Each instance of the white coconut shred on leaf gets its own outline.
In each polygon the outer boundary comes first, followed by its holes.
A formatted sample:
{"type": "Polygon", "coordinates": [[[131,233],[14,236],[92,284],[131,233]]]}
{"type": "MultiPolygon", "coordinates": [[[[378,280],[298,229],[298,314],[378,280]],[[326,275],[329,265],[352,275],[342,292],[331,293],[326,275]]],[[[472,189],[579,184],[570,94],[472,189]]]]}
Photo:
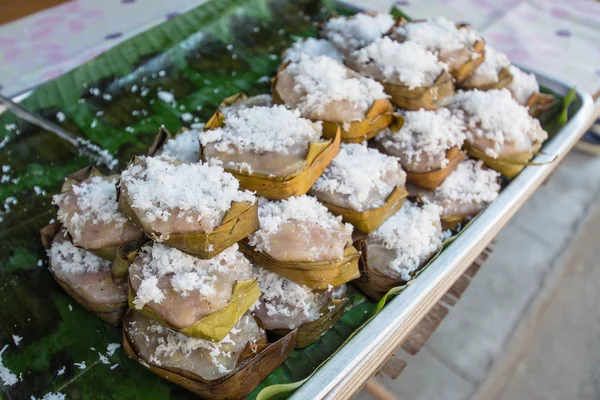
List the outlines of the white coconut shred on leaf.
{"type": "Polygon", "coordinates": [[[407,281],[411,280],[411,273],[417,270],[424,261],[441,247],[443,239],[440,218],[440,208],[433,204],[425,204],[422,208],[409,201],[405,201],[403,207],[373,232],[368,235],[370,239],[387,249],[396,251],[396,257],[386,268],[401,276],[403,280],[407,281]]]}
{"type": "Polygon", "coordinates": [[[322,126],[321,122],[314,123],[307,119],[301,118],[299,110],[288,110],[285,106],[277,105],[270,107],[257,107],[241,109],[235,113],[227,115],[225,126],[207,131],[200,135],[201,146],[205,146],[210,143],[214,143],[217,151],[228,152],[236,151],[269,152],[288,154],[291,148],[298,145],[318,141],[322,133],[322,126]]]}
{"type": "Polygon", "coordinates": [[[513,78],[511,82],[507,87],[508,89],[519,104],[525,105],[533,94],[540,91],[539,84],[536,79],[535,74],[531,73],[528,74],[517,67],[510,65],[509,70],[513,78]]]}
{"type": "Polygon", "coordinates": [[[330,57],[340,62],[344,63],[344,57],[334,45],[330,41],[323,39],[318,39],[310,37],[311,38],[300,38],[293,43],[292,46],[285,51],[283,57],[283,62],[298,62],[305,56],[311,57],[326,56],[330,57]]]}
{"type": "MultiPolygon", "coordinates": [[[[82,234],[84,228],[88,223],[97,224],[114,223],[116,228],[121,227],[128,220],[118,210],[116,183],[116,179],[106,179],[105,177],[95,176],[90,179],[73,186],[72,187],[72,192],[76,197],[78,212],[70,217],[70,221],[67,221],[68,214],[59,210],[57,218],[60,222],[67,225],[69,232],[75,239],[79,239],[82,234]]],[[[70,193],[68,192],[53,196],[53,205],[60,205],[70,193]]]]}
{"type": "Polygon", "coordinates": [[[140,164],[132,164],[122,173],[121,184],[126,186],[131,208],[140,211],[143,219],[151,223],[159,219],[166,222],[173,213],[197,212],[206,227],[205,231],[209,232],[221,223],[223,217],[230,208],[232,202],[253,202],[256,200],[252,192],[239,190],[239,181],[219,166],[197,163],[190,164],[184,163],[179,164],[155,157],[139,157],[140,164]]]}
{"type": "Polygon", "coordinates": [[[259,202],[259,229],[254,233],[249,236],[249,244],[254,247],[259,251],[268,252],[271,248],[270,235],[280,231],[284,223],[289,222],[311,222],[325,229],[333,229],[338,230],[343,229],[349,238],[352,233],[353,228],[351,224],[346,223],[342,223],[342,217],[331,214],[325,206],[318,202],[316,198],[306,195],[295,197],[291,197],[285,200],[277,201],[268,201],[261,198],[259,202]]]}
{"type": "Polygon", "coordinates": [[[325,25],[325,36],[337,47],[343,51],[352,51],[365,46],[371,43],[378,38],[379,38],[391,28],[395,21],[389,13],[378,13],[373,16],[365,13],[360,13],[350,17],[338,17],[329,19],[325,25]]]}
{"type": "Polygon", "coordinates": [[[366,113],[371,107],[375,100],[389,98],[382,85],[374,80],[359,75],[333,59],[325,56],[310,58],[305,57],[296,63],[291,63],[286,69],[294,78],[294,91],[303,95],[302,101],[296,104],[302,115],[319,114],[325,112],[327,106],[336,101],[346,101],[356,105],[358,109],[366,113]]]}
{"type": "Polygon", "coordinates": [[[217,293],[216,285],[219,273],[231,275],[234,280],[246,280],[252,276],[252,268],[250,263],[238,250],[238,244],[233,245],[211,259],[203,260],[171,247],[156,243],[152,246],[147,245],[141,251],[149,256],[149,260],[144,264],[142,280],[135,296],[134,305],[136,309],[142,309],[147,302],[161,303],[166,295],[158,285],[158,280],[167,275],[169,276],[171,288],[182,296],[186,296],[193,291],[198,291],[204,296],[210,296],[217,293]]]}
{"type": "Polygon", "coordinates": [[[393,132],[389,129],[385,130],[374,139],[385,149],[402,152],[404,162],[410,164],[419,162],[426,156],[432,159],[444,158],[441,165],[442,168],[448,165],[449,161],[445,156],[447,150],[454,147],[461,147],[466,138],[466,128],[463,120],[444,107],[434,111],[428,111],[423,109],[416,111],[408,111],[403,114],[404,124],[399,131],[393,132]]]}
{"type": "Polygon", "coordinates": [[[455,98],[456,104],[465,112],[465,120],[468,128],[467,135],[468,140],[474,140],[478,138],[483,138],[492,141],[493,145],[485,150],[486,155],[493,158],[497,158],[505,145],[512,145],[515,149],[530,150],[535,142],[547,139],[547,133],[542,129],[538,120],[530,116],[527,109],[515,101],[507,89],[483,91],[475,90],[458,92],[455,98]]]}
{"type": "Polygon", "coordinates": [[[476,42],[482,40],[481,36],[476,30],[465,28],[461,29],[457,28],[455,23],[442,17],[436,17],[421,21],[409,22],[399,27],[395,28],[395,32],[429,50],[436,51],[451,51],[470,47],[476,42]]]}
{"type": "Polygon", "coordinates": [[[344,144],[339,152],[313,186],[313,190],[325,192],[330,192],[348,196],[349,203],[358,211],[379,207],[385,205],[385,200],[396,186],[404,185],[406,175],[400,166],[398,158],[385,155],[375,149],[369,148],[361,144],[344,144]],[[398,176],[397,185],[391,184],[390,176],[398,176]],[[372,196],[373,192],[381,196],[372,196]]]}
{"type": "Polygon", "coordinates": [[[111,262],[101,258],[92,253],[76,247],[70,241],[66,240],[61,242],[53,242],[51,248],[47,251],[51,261],[52,269],[60,269],[71,274],[79,274],[106,271],[111,268],[111,262]]]}
{"type": "Polygon", "coordinates": [[[391,83],[400,83],[412,90],[418,87],[431,86],[443,71],[447,69],[447,65],[439,61],[433,53],[421,47],[414,42],[408,41],[401,43],[394,41],[388,37],[383,37],[363,48],[351,53],[361,71],[373,71],[372,75],[376,79],[391,83]]]}
{"type": "Polygon", "coordinates": [[[313,305],[318,303],[321,294],[312,290],[306,286],[299,284],[277,274],[272,272],[265,268],[254,266],[254,275],[258,277],[258,281],[262,293],[261,297],[254,306],[255,308],[258,303],[263,303],[268,316],[275,316],[279,315],[287,317],[293,317],[302,314],[311,320],[315,320],[319,318],[319,309],[313,305]]]}
{"type": "Polygon", "coordinates": [[[16,384],[19,380],[19,378],[7,368],[3,365],[2,360],[2,355],[8,347],[8,345],[5,345],[0,352],[0,380],[2,381],[3,385],[7,387],[16,384]]]}
{"type": "Polygon", "coordinates": [[[483,169],[483,161],[465,160],[459,164],[456,170],[452,172],[434,192],[434,198],[438,198],[467,203],[471,202],[476,203],[489,203],[497,198],[500,187],[498,180],[501,174],[491,169],[483,169]]]}
{"type": "Polygon", "coordinates": [[[178,134],[173,138],[167,141],[164,145],[160,153],[160,157],[165,157],[181,161],[190,163],[199,161],[199,140],[198,136],[200,132],[196,130],[187,130],[178,134]]]}

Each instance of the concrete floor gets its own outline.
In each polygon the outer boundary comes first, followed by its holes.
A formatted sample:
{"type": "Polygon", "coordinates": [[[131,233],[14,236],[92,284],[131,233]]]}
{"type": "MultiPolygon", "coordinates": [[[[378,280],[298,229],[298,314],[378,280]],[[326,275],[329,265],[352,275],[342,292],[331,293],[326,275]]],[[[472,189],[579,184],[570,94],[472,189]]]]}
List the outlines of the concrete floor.
{"type": "MultiPolygon", "coordinates": [[[[408,366],[396,380],[381,380],[402,400],[509,400],[600,399],[600,309],[596,300],[600,292],[600,246],[595,244],[600,235],[600,159],[572,151],[547,183],[537,192],[499,235],[493,253],[473,281],[465,294],[424,347],[415,357],[401,351],[400,357],[408,361],[408,366]]],[[[371,397],[363,391],[356,399],[365,400],[371,397]]]]}

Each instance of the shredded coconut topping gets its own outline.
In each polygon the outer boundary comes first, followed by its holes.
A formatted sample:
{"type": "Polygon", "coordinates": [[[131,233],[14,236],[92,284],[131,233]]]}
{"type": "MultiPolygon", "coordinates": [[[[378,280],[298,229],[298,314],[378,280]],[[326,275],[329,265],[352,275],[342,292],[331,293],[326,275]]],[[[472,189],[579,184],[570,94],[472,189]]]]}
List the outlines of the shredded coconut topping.
{"type": "Polygon", "coordinates": [[[337,47],[343,51],[352,51],[365,46],[379,38],[391,28],[395,21],[389,13],[379,13],[373,16],[365,13],[360,13],[350,17],[338,17],[329,19],[325,26],[325,36],[337,47]]]}
{"type": "Polygon", "coordinates": [[[421,46],[431,51],[451,51],[470,47],[476,42],[482,39],[480,34],[473,29],[463,28],[461,29],[457,28],[454,22],[449,21],[443,17],[436,17],[421,21],[409,22],[394,29],[395,33],[403,36],[408,40],[414,41],[421,46]]]}
{"type": "MultiPolygon", "coordinates": [[[[268,270],[264,268],[255,266],[254,273],[257,276],[262,295],[259,300],[264,306],[268,317],[275,316],[294,317],[299,315],[303,315],[313,321],[319,318],[319,305],[322,297],[322,293],[316,292],[305,286],[292,281],[268,270]]],[[[292,325],[290,329],[295,328],[292,325]]]]}
{"type": "Polygon", "coordinates": [[[385,205],[385,200],[396,186],[404,186],[406,175],[400,166],[399,161],[396,157],[384,155],[375,149],[369,148],[361,144],[343,144],[338,154],[313,186],[312,190],[319,192],[330,192],[349,197],[348,201],[353,208],[358,211],[379,207],[385,205]]]}
{"type": "Polygon", "coordinates": [[[480,203],[490,203],[497,198],[500,187],[498,180],[500,174],[492,169],[483,169],[483,161],[465,160],[459,164],[456,170],[450,174],[438,188],[434,191],[434,198],[445,199],[453,201],[480,203]]]}
{"type": "Polygon", "coordinates": [[[440,168],[446,167],[449,161],[446,157],[446,151],[454,147],[461,147],[466,138],[466,128],[462,120],[445,108],[441,108],[435,111],[427,111],[423,109],[416,111],[408,111],[404,113],[404,123],[401,129],[394,133],[388,128],[374,138],[382,147],[393,154],[400,153],[403,165],[408,166],[426,159],[441,159],[440,168]]]}
{"type": "Polygon", "coordinates": [[[340,62],[344,63],[344,57],[332,43],[324,39],[318,39],[310,37],[311,38],[300,38],[294,42],[292,46],[285,51],[283,57],[283,62],[298,62],[305,56],[311,57],[328,56],[340,62]]]}
{"type": "Polygon", "coordinates": [[[90,222],[95,225],[97,224],[114,223],[117,229],[121,227],[128,220],[118,210],[116,186],[116,178],[112,177],[107,177],[95,176],[78,184],[73,186],[71,192],[67,192],[53,196],[53,204],[60,206],[63,202],[75,195],[78,212],[72,215],[69,221],[68,219],[69,213],[65,212],[59,208],[57,219],[67,227],[70,234],[77,238],[81,236],[86,225],[90,222]]]}
{"type": "Polygon", "coordinates": [[[230,174],[225,172],[221,167],[198,163],[190,164],[179,164],[155,157],[140,157],[140,164],[129,166],[122,174],[121,185],[126,188],[131,208],[142,212],[142,219],[150,223],[157,220],[167,221],[172,214],[177,215],[188,211],[199,213],[198,221],[202,220],[206,227],[205,232],[210,232],[214,227],[219,225],[224,215],[229,209],[232,202],[255,202],[255,197],[250,191],[239,191],[239,182],[230,174]]]}
{"type": "Polygon", "coordinates": [[[497,159],[506,145],[512,146],[516,149],[530,150],[533,144],[546,139],[548,134],[541,128],[539,121],[531,117],[526,109],[515,101],[507,89],[498,90],[482,91],[476,90],[459,92],[455,98],[459,106],[465,113],[465,117],[468,129],[467,137],[470,142],[479,139],[491,141],[490,145],[485,150],[486,155],[497,159]]]}
{"type": "Polygon", "coordinates": [[[533,73],[528,74],[517,67],[510,65],[509,70],[513,78],[511,82],[507,87],[509,89],[513,96],[519,104],[524,105],[528,102],[529,98],[536,92],[539,92],[539,85],[535,76],[533,73]]]}
{"type": "Polygon", "coordinates": [[[319,140],[322,132],[322,122],[314,123],[307,119],[301,118],[299,110],[289,110],[282,105],[269,107],[257,107],[241,109],[236,113],[227,115],[225,126],[205,132],[200,135],[201,146],[205,146],[210,143],[215,143],[216,150],[224,152],[241,151],[246,150],[258,153],[265,152],[273,152],[288,154],[290,148],[300,144],[308,144],[319,140]]]}
{"type": "Polygon", "coordinates": [[[474,73],[474,74],[478,80],[483,80],[487,82],[499,82],[499,73],[505,68],[509,67],[510,62],[505,54],[498,51],[487,45],[485,46],[485,58],[483,63],[478,66],[474,73]]]}
{"type": "Polygon", "coordinates": [[[388,37],[383,37],[375,41],[366,47],[351,53],[361,71],[367,72],[371,69],[374,78],[392,83],[398,82],[406,86],[411,90],[420,87],[432,85],[442,72],[447,69],[447,65],[439,61],[434,54],[411,41],[401,43],[394,41],[388,37]]]}
{"type": "Polygon", "coordinates": [[[392,271],[401,275],[402,279],[406,281],[410,280],[410,274],[418,269],[422,263],[441,247],[443,239],[440,218],[440,209],[437,205],[425,204],[422,208],[409,201],[405,201],[404,206],[376,230],[369,234],[368,240],[378,244],[389,250],[395,251],[395,257],[387,267],[392,271]]]}
{"type": "Polygon", "coordinates": [[[141,251],[149,256],[149,261],[143,265],[143,278],[136,294],[134,305],[136,309],[142,309],[146,303],[152,301],[159,304],[165,299],[165,292],[158,287],[158,280],[164,276],[169,275],[172,289],[182,296],[186,296],[193,291],[198,291],[204,296],[216,295],[217,274],[234,274],[233,280],[248,280],[252,275],[251,265],[248,260],[244,258],[238,250],[239,245],[235,244],[211,259],[203,260],[171,247],[156,243],[151,246],[147,244],[141,251]]]}
{"type": "Polygon", "coordinates": [[[260,94],[243,99],[239,99],[234,103],[228,106],[221,107],[220,110],[226,117],[237,112],[242,109],[251,108],[260,106],[267,107],[272,105],[272,96],[268,94],[260,94]]]}
{"type": "Polygon", "coordinates": [[[91,273],[109,270],[111,267],[111,262],[103,259],[97,256],[92,253],[76,247],[68,240],[62,241],[54,241],[48,252],[51,262],[52,269],[59,268],[68,273],[75,274],[91,273]]]}
{"type": "Polygon", "coordinates": [[[187,130],[180,133],[165,143],[160,154],[161,157],[165,157],[188,163],[194,163],[199,161],[199,141],[198,137],[199,133],[197,130],[187,130]]]}
{"type": "Polygon", "coordinates": [[[325,229],[334,229],[338,230],[342,228],[346,234],[351,235],[353,229],[351,224],[343,223],[340,216],[335,216],[328,211],[326,207],[321,204],[312,196],[303,195],[298,197],[292,197],[285,200],[277,201],[268,201],[261,199],[258,212],[259,216],[259,228],[256,232],[249,236],[249,244],[254,247],[259,251],[268,252],[271,248],[270,236],[278,232],[282,229],[282,225],[287,222],[310,222],[325,229]]]}
{"type": "Polygon", "coordinates": [[[294,91],[303,96],[302,100],[296,105],[300,111],[302,115],[311,115],[324,113],[328,105],[335,101],[344,101],[353,103],[359,110],[366,113],[371,107],[375,100],[388,98],[382,85],[372,79],[361,76],[330,57],[323,56],[312,58],[303,57],[299,62],[290,64],[287,68],[288,72],[294,76],[294,91]]]}

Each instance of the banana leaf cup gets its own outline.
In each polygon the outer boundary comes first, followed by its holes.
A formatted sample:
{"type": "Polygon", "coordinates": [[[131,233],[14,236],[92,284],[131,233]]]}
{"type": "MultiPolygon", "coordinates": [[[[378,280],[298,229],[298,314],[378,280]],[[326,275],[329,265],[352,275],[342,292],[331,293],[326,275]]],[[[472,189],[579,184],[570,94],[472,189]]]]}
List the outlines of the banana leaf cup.
{"type": "MultiPolygon", "coordinates": [[[[361,143],[372,138],[391,124],[394,118],[401,118],[401,116],[394,116],[394,112],[392,104],[389,99],[375,99],[370,108],[364,115],[364,119],[349,121],[334,121],[307,117],[314,121],[321,121],[323,128],[323,137],[334,140],[339,130],[341,131],[341,142],[346,143],[361,143]]],[[[280,80],[280,76],[285,73],[285,69],[290,64],[289,62],[282,65],[273,81],[273,104],[284,104],[288,105],[284,99],[290,97],[285,93],[290,92],[290,88],[283,87],[282,82],[290,83],[287,78],[280,80]]]]}
{"type": "MultiPolygon", "coordinates": [[[[466,47],[455,50],[429,49],[431,51],[436,51],[440,60],[449,65],[449,71],[457,84],[461,84],[466,79],[484,62],[485,56],[485,41],[481,38],[466,47]]],[[[425,20],[420,20],[408,21],[403,17],[399,17],[388,34],[392,39],[401,42],[412,39],[397,29],[407,24],[430,23],[425,20]]],[[[455,25],[458,30],[465,29],[472,29],[469,25],[464,23],[455,25]]]]}
{"type": "Polygon", "coordinates": [[[457,167],[467,154],[458,147],[454,147],[446,151],[446,157],[449,162],[445,167],[427,172],[421,172],[423,173],[406,171],[407,175],[407,181],[421,187],[431,190],[433,190],[443,183],[447,176],[451,174],[457,167]]]}
{"type": "Polygon", "coordinates": [[[556,105],[556,101],[555,97],[549,94],[545,94],[540,92],[534,92],[529,98],[525,106],[528,107],[530,115],[534,117],[539,117],[545,112],[551,109],[556,105]]]}
{"type": "MultiPolygon", "coordinates": [[[[104,273],[101,271],[90,274],[91,283],[81,284],[75,284],[66,280],[61,278],[55,269],[61,267],[58,265],[54,265],[54,260],[50,256],[50,271],[56,281],[72,298],[89,311],[108,323],[117,326],[121,325],[122,318],[127,309],[126,292],[127,285],[113,283],[110,271],[104,273]],[[104,291],[107,296],[110,291],[112,301],[93,301],[94,297],[103,295],[104,291]],[[97,289],[98,293],[93,292],[95,286],[97,289]],[[124,296],[117,296],[120,292],[124,296]]],[[[85,254],[86,251],[73,246],[68,235],[60,223],[56,222],[42,228],[40,232],[43,246],[49,253],[55,241],[59,244],[65,242],[72,246],[72,250],[85,254]]],[[[91,257],[98,257],[89,252],[91,257]]],[[[88,274],[84,271],[81,276],[88,274]]],[[[68,277],[68,273],[63,275],[68,277]]]]}
{"type": "Polygon", "coordinates": [[[435,110],[441,107],[445,100],[453,96],[455,92],[453,78],[447,71],[443,71],[438,77],[432,85],[415,88],[411,90],[408,86],[400,84],[390,83],[383,81],[379,81],[384,87],[386,92],[391,96],[391,100],[397,107],[408,110],[418,110],[422,108],[426,110],[435,110]]]}
{"type": "Polygon", "coordinates": [[[350,223],[357,229],[365,233],[369,233],[376,229],[388,219],[392,215],[401,208],[408,194],[407,190],[403,187],[396,187],[388,197],[383,206],[370,209],[363,211],[358,211],[351,209],[342,207],[322,201],[321,202],[329,211],[335,215],[340,215],[344,221],[350,223]]]}
{"type": "Polygon", "coordinates": [[[477,89],[485,91],[488,90],[501,89],[509,85],[513,78],[508,67],[504,67],[498,74],[498,81],[476,82],[473,76],[478,72],[476,71],[468,78],[462,81],[460,85],[460,89],[471,90],[477,89]]]}
{"type": "MultiPolygon", "coordinates": [[[[306,194],[314,183],[323,172],[327,166],[339,151],[341,136],[341,132],[339,127],[333,139],[310,143],[305,160],[305,167],[302,169],[284,177],[263,175],[255,173],[240,172],[235,170],[225,169],[231,174],[240,181],[240,188],[256,192],[257,195],[272,200],[279,200],[301,195],[306,194]]],[[[226,118],[219,110],[210,118],[205,127],[205,131],[224,126],[226,122],[226,118]]],[[[201,148],[201,160],[207,161],[206,156],[201,148]]]]}
{"type": "MultiPolygon", "coordinates": [[[[258,218],[257,214],[258,202],[232,202],[231,206],[222,219],[220,224],[208,233],[201,231],[165,234],[152,228],[151,224],[145,223],[135,210],[131,206],[127,188],[121,183],[119,198],[119,210],[125,215],[152,240],[157,241],[204,259],[211,259],[233,244],[244,238],[256,230],[258,226],[258,218]]],[[[129,165],[136,165],[140,163],[140,158],[134,157],[129,165]]]]}
{"type": "MultiPolygon", "coordinates": [[[[70,232],[73,244],[94,254],[104,259],[112,261],[117,257],[120,250],[124,247],[136,247],[145,241],[143,233],[136,228],[131,222],[124,220],[120,226],[114,225],[110,222],[91,223],[91,226],[85,226],[78,235],[78,237],[74,237],[70,232]]],[[[104,176],[95,166],[89,166],[67,176],[61,188],[60,199],[56,203],[59,207],[59,214],[62,209],[72,205],[77,196],[73,191],[73,186],[78,186],[83,183],[88,183],[93,179],[97,177],[107,182],[115,181],[115,193],[118,197],[116,186],[118,175],[104,176]],[[67,196],[69,200],[64,200],[67,196]]],[[[70,216],[78,214],[78,209],[67,209],[63,211],[65,215],[63,226],[68,230],[70,225],[74,225],[70,216]]]]}
{"type": "Polygon", "coordinates": [[[500,173],[503,176],[508,179],[512,179],[520,173],[525,166],[536,165],[541,165],[530,161],[537,154],[543,144],[540,142],[534,143],[532,150],[495,158],[489,156],[479,149],[465,141],[465,148],[469,156],[481,160],[489,167],[500,173]]]}
{"type": "Polygon", "coordinates": [[[275,259],[266,253],[260,251],[256,251],[253,247],[249,245],[247,240],[243,240],[239,243],[241,251],[249,260],[297,283],[307,286],[312,289],[326,290],[330,286],[339,286],[359,277],[358,260],[361,254],[352,246],[346,247],[343,258],[336,260],[307,262],[280,261],[275,259]]]}
{"type": "Polygon", "coordinates": [[[248,342],[240,354],[234,368],[223,376],[210,380],[205,379],[190,370],[168,366],[158,365],[149,358],[144,358],[140,352],[140,347],[136,343],[127,323],[134,313],[130,310],[126,316],[123,332],[123,340],[124,350],[127,356],[145,366],[149,371],[178,385],[206,399],[243,399],[249,394],[272,372],[287,359],[295,347],[297,330],[292,331],[274,343],[267,343],[267,339],[263,332],[261,337],[253,342],[248,342]]]}
{"type": "MultiPolygon", "coordinates": [[[[175,322],[168,322],[165,316],[180,311],[184,318],[171,319],[173,321],[189,321],[191,313],[207,302],[205,297],[187,305],[193,309],[186,310],[183,303],[174,301],[173,298],[186,299],[190,298],[190,294],[185,295],[168,292],[165,297],[171,301],[168,306],[162,306],[152,301],[147,302],[140,308],[135,304],[138,293],[134,288],[140,288],[142,284],[134,285],[132,281],[132,272],[139,256],[143,256],[141,252],[137,251],[133,254],[128,255],[128,259],[132,260],[129,273],[129,284],[128,301],[129,307],[152,319],[162,326],[191,337],[207,340],[220,341],[235,327],[242,315],[246,313],[255,302],[260,298],[261,292],[256,278],[245,279],[235,281],[231,290],[231,296],[223,307],[203,316],[189,325],[184,327],[174,326],[175,322]]],[[[139,259],[143,266],[145,259],[139,259]]],[[[237,267],[233,264],[231,268],[237,267]]],[[[217,299],[212,302],[216,303],[217,299]]]]}
{"type": "MultiPolygon", "coordinates": [[[[321,310],[321,317],[315,321],[301,326],[295,329],[297,332],[295,349],[301,349],[307,347],[320,339],[341,317],[344,311],[344,308],[348,301],[348,298],[344,295],[340,298],[330,298],[327,304],[324,305],[321,310]]],[[[294,330],[286,329],[277,329],[268,331],[276,337],[284,337],[290,334],[294,330]]]]}

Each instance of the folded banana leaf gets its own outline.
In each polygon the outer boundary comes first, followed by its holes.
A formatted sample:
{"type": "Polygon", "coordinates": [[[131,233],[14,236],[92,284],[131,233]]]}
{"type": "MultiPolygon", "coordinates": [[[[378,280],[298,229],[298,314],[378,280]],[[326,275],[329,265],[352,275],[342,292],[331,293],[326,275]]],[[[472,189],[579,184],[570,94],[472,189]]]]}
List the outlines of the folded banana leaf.
{"type": "Polygon", "coordinates": [[[443,168],[427,172],[421,173],[407,171],[407,181],[424,188],[431,190],[433,190],[443,183],[444,180],[457,168],[459,163],[463,160],[467,153],[465,151],[461,151],[459,147],[454,147],[446,151],[446,157],[450,162],[443,168]]]}
{"type": "MultiPolygon", "coordinates": [[[[127,309],[127,302],[93,304],[89,302],[72,289],[68,284],[58,278],[55,274],[51,267],[49,269],[52,275],[55,280],[75,301],[100,318],[111,325],[120,326],[124,315],[127,309]]],[[[59,222],[55,222],[44,227],[40,230],[41,242],[46,250],[50,249],[55,236],[61,231],[61,225],[59,222]]]]}
{"type": "MultiPolygon", "coordinates": [[[[171,367],[163,367],[153,364],[151,360],[144,359],[139,356],[139,352],[128,331],[124,326],[123,333],[123,342],[124,350],[128,357],[147,366],[149,371],[178,385],[206,399],[243,399],[255,389],[269,374],[285,361],[293,350],[296,342],[296,330],[292,331],[278,341],[268,344],[265,336],[256,343],[249,343],[242,353],[235,369],[224,377],[214,380],[208,381],[195,374],[185,370],[171,367]]],[[[132,313],[131,309],[125,318],[132,313]]]]}
{"type": "Polygon", "coordinates": [[[385,91],[391,96],[391,101],[398,107],[403,109],[416,111],[422,108],[429,110],[435,110],[439,108],[442,102],[448,98],[453,96],[455,92],[453,78],[447,71],[443,71],[436,80],[433,85],[429,86],[419,87],[411,90],[406,85],[388,83],[381,81],[380,82],[384,87],[385,91]]]}
{"type": "Polygon", "coordinates": [[[247,240],[243,240],[239,243],[241,252],[249,259],[253,262],[266,268],[297,283],[307,286],[312,289],[326,290],[330,286],[339,286],[359,277],[358,260],[361,254],[352,246],[345,248],[344,257],[338,260],[307,262],[284,262],[276,260],[264,252],[256,251],[248,244],[247,240]]]}
{"type": "MultiPolygon", "coordinates": [[[[471,51],[471,56],[468,61],[457,68],[453,68],[449,71],[456,81],[457,85],[459,85],[466,79],[484,62],[485,58],[485,42],[482,40],[480,40],[475,42],[471,51]]],[[[470,29],[469,24],[457,24],[457,29],[470,29]]]]}
{"type": "Polygon", "coordinates": [[[146,156],[152,157],[158,153],[166,143],[169,140],[173,138],[173,137],[167,130],[164,126],[161,126],[157,135],[153,141],[146,154],[146,156]]]}
{"type": "MultiPolygon", "coordinates": [[[[150,238],[185,252],[203,259],[210,259],[235,243],[253,233],[258,227],[258,202],[251,203],[247,202],[232,202],[229,210],[223,218],[221,224],[209,233],[199,232],[163,234],[154,230],[148,225],[143,223],[129,203],[126,187],[121,187],[119,198],[119,211],[125,215],[150,238]]],[[[133,164],[139,163],[139,159],[135,156],[131,162],[133,164]]]]}
{"type": "Polygon", "coordinates": [[[529,161],[534,157],[541,147],[542,143],[535,143],[531,151],[516,154],[506,157],[493,158],[488,156],[484,152],[465,142],[465,148],[471,157],[481,160],[489,167],[495,170],[508,179],[512,179],[522,171],[525,166],[536,165],[541,165],[536,163],[529,161]]]}
{"type": "Polygon", "coordinates": [[[534,117],[538,117],[546,111],[550,110],[557,104],[554,96],[550,94],[540,93],[542,92],[534,92],[529,98],[527,102],[526,106],[529,110],[529,114],[534,117]]]}
{"type": "MultiPolygon", "coordinates": [[[[285,177],[273,177],[257,174],[249,174],[227,169],[226,170],[238,179],[240,183],[240,188],[254,191],[258,195],[273,200],[280,200],[295,196],[299,196],[307,193],[315,182],[323,172],[327,166],[339,151],[341,136],[341,132],[339,126],[334,138],[329,140],[310,143],[306,159],[306,163],[307,167],[303,169],[285,177]]],[[[225,116],[218,110],[209,120],[205,126],[205,130],[215,129],[225,124],[225,116]]],[[[203,153],[201,148],[201,160],[206,161],[203,153]]]]}
{"type": "MultiPolygon", "coordinates": [[[[346,297],[344,291],[344,295],[339,298],[330,298],[327,304],[324,305],[321,310],[321,317],[317,320],[295,329],[297,332],[295,349],[301,349],[307,347],[321,338],[340,318],[344,312],[344,308],[348,301],[348,297],[346,297]]],[[[284,337],[292,332],[294,330],[284,329],[269,330],[269,332],[278,337],[284,337]]]]}
{"type": "MultiPolygon", "coordinates": [[[[353,121],[342,124],[338,122],[332,121],[321,120],[323,128],[323,137],[330,139],[335,139],[337,133],[341,128],[341,141],[344,143],[361,143],[372,138],[391,124],[394,118],[394,109],[389,99],[379,99],[374,101],[371,107],[367,112],[364,119],[359,121],[353,121]]],[[[274,104],[285,104],[278,90],[277,77],[273,78],[273,93],[272,95],[274,104]]],[[[280,67],[278,74],[289,64],[289,62],[280,67]]],[[[402,118],[400,115],[395,118],[402,118]]]]}
{"type": "Polygon", "coordinates": [[[406,189],[402,187],[395,187],[387,199],[383,206],[362,211],[358,211],[341,207],[325,202],[320,201],[333,214],[342,216],[343,220],[352,224],[357,229],[365,233],[369,233],[375,230],[391,216],[401,208],[408,193],[406,189]]]}
{"type": "Polygon", "coordinates": [[[470,81],[472,80],[468,78],[464,80],[458,85],[461,89],[470,90],[476,89],[484,91],[497,89],[501,89],[507,86],[512,82],[513,78],[508,67],[504,67],[498,74],[498,82],[490,82],[483,84],[475,84],[470,81]]]}
{"type": "Polygon", "coordinates": [[[224,308],[200,319],[193,324],[182,329],[179,329],[170,325],[157,313],[147,304],[141,309],[136,309],[133,303],[136,295],[130,283],[128,299],[129,307],[156,321],[161,325],[185,335],[201,339],[219,341],[226,337],[231,330],[236,325],[243,314],[247,312],[250,308],[261,296],[261,292],[256,278],[252,278],[244,281],[237,281],[233,288],[232,297],[224,308]]]}

